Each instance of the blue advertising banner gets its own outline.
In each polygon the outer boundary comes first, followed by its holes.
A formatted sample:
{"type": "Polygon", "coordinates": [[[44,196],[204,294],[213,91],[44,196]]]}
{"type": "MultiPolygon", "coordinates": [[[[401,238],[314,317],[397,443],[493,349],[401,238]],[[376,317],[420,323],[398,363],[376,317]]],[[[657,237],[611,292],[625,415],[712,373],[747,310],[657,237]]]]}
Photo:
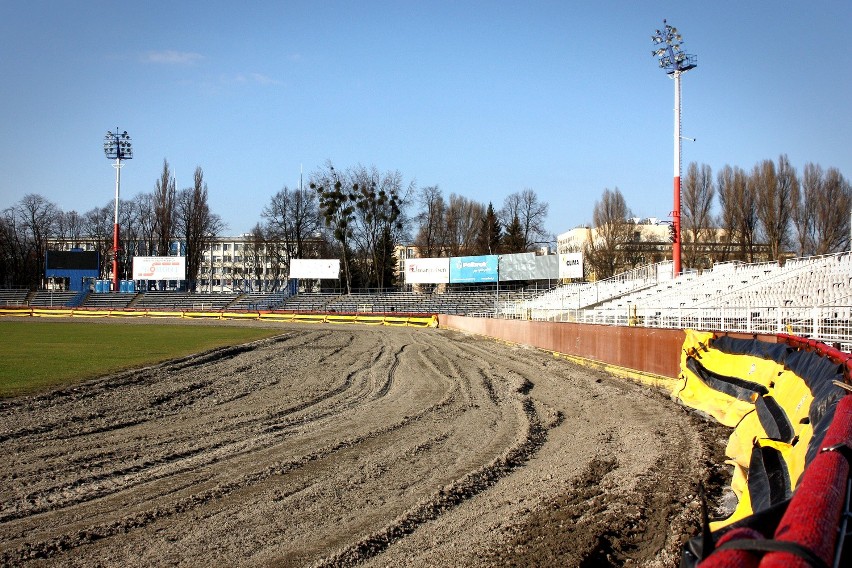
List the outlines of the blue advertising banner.
{"type": "Polygon", "coordinates": [[[498,255],[484,255],[481,256],[454,257],[450,259],[450,283],[474,283],[497,282],[498,274],[498,255]]]}

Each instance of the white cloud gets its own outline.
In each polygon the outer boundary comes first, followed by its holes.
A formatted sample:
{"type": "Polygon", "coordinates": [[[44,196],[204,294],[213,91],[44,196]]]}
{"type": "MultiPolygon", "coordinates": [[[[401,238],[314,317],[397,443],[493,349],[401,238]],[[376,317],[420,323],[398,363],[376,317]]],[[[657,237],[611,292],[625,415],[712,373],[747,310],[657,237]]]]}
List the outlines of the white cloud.
{"type": "Polygon", "coordinates": [[[234,75],[220,75],[220,82],[223,84],[247,84],[270,85],[275,85],[282,84],[282,81],[270,77],[260,73],[239,73],[234,75]]]}
{"type": "Polygon", "coordinates": [[[161,51],[150,51],[143,55],[143,61],[150,63],[158,63],[172,65],[191,65],[204,59],[203,55],[192,52],[183,52],[172,50],[163,50],[161,51]]]}

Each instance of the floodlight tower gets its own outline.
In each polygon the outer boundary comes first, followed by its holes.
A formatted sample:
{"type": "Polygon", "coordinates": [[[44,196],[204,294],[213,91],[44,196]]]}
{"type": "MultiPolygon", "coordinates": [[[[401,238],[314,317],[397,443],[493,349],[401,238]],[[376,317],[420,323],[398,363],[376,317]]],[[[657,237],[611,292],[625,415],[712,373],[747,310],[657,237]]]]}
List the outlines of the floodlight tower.
{"type": "Polygon", "coordinates": [[[104,150],[107,158],[115,160],[114,166],[116,170],[115,201],[114,233],[113,250],[113,291],[119,291],[119,286],[118,255],[120,250],[119,237],[119,207],[120,185],[120,170],[122,166],[122,160],[133,159],[131,140],[126,130],[120,134],[117,127],[115,132],[107,131],[104,141],[104,150]]]}
{"type": "Polygon", "coordinates": [[[664,21],[664,27],[662,31],[658,29],[652,37],[653,43],[658,47],[651,54],[659,59],[659,66],[663,69],[673,78],[675,87],[674,130],[674,207],[672,212],[673,240],[673,272],[676,277],[681,271],[681,185],[680,181],[681,167],[681,92],[680,75],[697,66],[697,57],[684,53],[681,49],[682,36],[678,33],[677,29],[671,26],[664,21]]]}

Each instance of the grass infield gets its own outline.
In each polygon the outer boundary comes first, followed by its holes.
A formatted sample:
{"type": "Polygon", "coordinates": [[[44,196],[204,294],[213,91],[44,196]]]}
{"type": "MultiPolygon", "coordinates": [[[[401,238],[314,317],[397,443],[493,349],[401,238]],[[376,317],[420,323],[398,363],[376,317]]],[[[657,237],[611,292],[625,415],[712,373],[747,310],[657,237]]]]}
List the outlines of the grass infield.
{"type": "Polygon", "coordinates": [[[40,392],[57,386],[79,382],[106,374],[151,364],[223,346],[243,343],[279,334],[280,330],[265,328],[199,325],[150,324],[132,325],[114,323],[99,325],[92,322],[20,321],[0,321],[0,398],[40,392]]]}

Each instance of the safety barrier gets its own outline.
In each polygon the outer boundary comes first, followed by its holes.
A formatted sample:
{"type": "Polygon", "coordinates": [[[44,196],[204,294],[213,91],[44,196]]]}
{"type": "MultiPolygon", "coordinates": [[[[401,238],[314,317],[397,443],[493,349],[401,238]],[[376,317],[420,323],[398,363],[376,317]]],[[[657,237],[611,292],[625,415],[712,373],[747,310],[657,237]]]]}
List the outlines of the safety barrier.
{"type": "MultiPolygon", "coordinates": [[[[439,315],[440,326],[518,344],[542,348],[564,357],[634,379],[672,390],[683,402],[700,408],[726,425],[739,427],[730,437],[728,451],[735,473],[730,486],[741,499],[732,517],[707,527],[720,552],[709,555],[699,566],[758,566],[759,554],[726,546],[752,546],[761,551],[771,550],[759,566],[806,566],[792,561],[797,552],[826,565],[841,557],[838,524],[843,510],[850,523],[849,504],[851,488],[846,460],[852,455],[852,398],[838,383],[848,386],[852,368],[852,355],[814,340],[783,334],[761,335],[670,330],[439,315]],[[837,444],[840,451],[821,451],[837,444]],[[672,367],[670,359],[681,359],[672,367]],[[726,545],[730,539],[741,542],[726,545]]],[[[702,551],[702,538],[690,540],[683,552],[682,566],[693,566],[715,547],[709,545],[702,551]]]]}
{"type": "Polygon", "coordinates": [[[65,309],[53,308],[9,307],[0,309],[0,317],[28,317],[51,318],[69,317],[76,318],[108,318],[112,317],[151,318],[157,319],[164,318],[207,320],[248,320],[301,323],[357,324],[433,328],[438,326],[437,316],[420,314],[412,315],[384,315],[373,313],[368,315],[356,313],[348,314],[339,314],[260,311],[209,311],[193,310],[103,309],[81,308],[65,309]]]}
{"type": "Polygon", "coordinates": [[[710,533],[692,540],[685,549],[682,566],[790,566],[827,565],[841,557],[846,530],[839,528],[844,509],[849,510],[849,460],[852,455],[852,396],[848,395],[852,356],[813,340],[779,333],[774,342],[689,330],[682,351],[682,375],[672,394],[685,404],[708,413],[723,424],[734,427],[725,452],[735,470],[730,486],[740,501],[731,517],[709,525],[710,533]]]}

